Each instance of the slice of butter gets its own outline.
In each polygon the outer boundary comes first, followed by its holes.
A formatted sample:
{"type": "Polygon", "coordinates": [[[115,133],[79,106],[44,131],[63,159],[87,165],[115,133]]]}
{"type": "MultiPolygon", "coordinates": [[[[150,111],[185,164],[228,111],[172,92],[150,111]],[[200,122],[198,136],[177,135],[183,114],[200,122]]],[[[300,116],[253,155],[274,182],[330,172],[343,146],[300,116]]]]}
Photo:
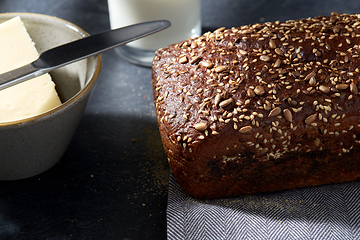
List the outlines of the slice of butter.
{"type": "MultiPolygon", "coordinates": [[[[61,102],[55,89],[55,85],[49,74],[46,74],[35,78],[0,91],[0,123],[20,120],[38,115],[59,106],[61,102]]],[[[19,17],[15,17],[5,22],[0,24],[0,74],[14,69],[35,61],[39,55],[24,25],[19,17]]]]}

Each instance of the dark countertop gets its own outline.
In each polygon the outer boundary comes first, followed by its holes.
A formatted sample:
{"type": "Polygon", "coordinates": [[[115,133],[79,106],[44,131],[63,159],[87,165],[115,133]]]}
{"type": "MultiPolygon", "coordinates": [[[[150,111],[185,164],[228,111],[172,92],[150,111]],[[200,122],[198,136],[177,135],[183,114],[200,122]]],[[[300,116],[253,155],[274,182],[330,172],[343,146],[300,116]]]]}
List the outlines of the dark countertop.
{"type": "MultiPolygon", "coordinates": [[[[152,97],[150,69],[133,65],[119,58],[114,50],[103,53],[103,66],[99,81],[93,93],[80,124],[68,150],[59,163],[45,173],[29,179],[7,182],[0,182],[0,239],[129,239],[166,239],[166,211],[169,170],[163,151],[160,137],[157,126],[152,97]]],[[[341,13],[353,13],[360,12],[360,1],[352,0],[272,0],[245,1],[241,0],[203,0],[202,18],[204,31],[213,30],[221,26],[230,27],[259,22],[302,18],[328,14],[334,11],[341,13]]],[[[109,29],[108,11],[106,0],[0,0],[0,12],[33,12],[54,15],[74,23],[92,34],[109,29]]]]}

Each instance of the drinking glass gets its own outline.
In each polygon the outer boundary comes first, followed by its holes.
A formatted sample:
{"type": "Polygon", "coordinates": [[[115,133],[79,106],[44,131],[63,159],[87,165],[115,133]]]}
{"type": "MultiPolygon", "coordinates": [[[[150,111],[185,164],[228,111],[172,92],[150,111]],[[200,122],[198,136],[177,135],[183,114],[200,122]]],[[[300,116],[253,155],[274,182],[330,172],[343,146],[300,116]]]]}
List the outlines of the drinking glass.
{"type": "Polygon", "coordinates": [[[121,57],[133,63],[143,66],[150,67],[156,50],[192,37],[200,36],[201,32],[201,0],[108,0],[108,4],[110,24],[112,29],[142,22],[160,20],[169,20],[171,23],[171,27],[143,38],[129,43],[115,49],[121,57]]]}

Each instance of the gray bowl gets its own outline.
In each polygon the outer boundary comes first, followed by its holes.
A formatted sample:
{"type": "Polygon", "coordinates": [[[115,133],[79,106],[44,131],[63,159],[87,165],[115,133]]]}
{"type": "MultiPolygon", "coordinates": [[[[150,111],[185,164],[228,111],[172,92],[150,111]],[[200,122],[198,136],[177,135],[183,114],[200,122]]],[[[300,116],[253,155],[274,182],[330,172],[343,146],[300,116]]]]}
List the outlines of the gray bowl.
{"type": "MultiPolygon", "coordinates": [[[[54,109],[40,115],[22,120],[8,123],[0,123],[0,180],[13,180],[27,178],[41,173],[47,170],[56,164],[64,154],[69,144],[83,114],[91,92],[95,86],[100,73],[101,65],[101,56],[99,55],[69,65],[59,69],[55,70],[50,73],[56,85],[56,89],[63,104],[54,109]]],[[[45,15],[29,13],[5,13],[0,15],[0,23],[10,19],[16,16],[20,16],[39,53],[54,47],[89,35],[86,32],[77,26],[64,20],[54,17],[45,15]]]]}

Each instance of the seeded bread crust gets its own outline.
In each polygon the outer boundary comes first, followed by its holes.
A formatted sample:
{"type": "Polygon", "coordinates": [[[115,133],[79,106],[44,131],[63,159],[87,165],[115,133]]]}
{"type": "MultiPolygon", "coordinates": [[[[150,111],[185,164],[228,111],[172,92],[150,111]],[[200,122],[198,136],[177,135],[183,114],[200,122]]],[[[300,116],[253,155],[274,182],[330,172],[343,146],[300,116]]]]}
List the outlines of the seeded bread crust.
{"type": "Polygon", "coordinates": [[[360,98],[358,92],[360,69],[360,14],[352,15],[332,13],[332,15],[284,22],[270,22],[250,25],[229,29],[221,28],[213,32],[166,47],[157,51],[153,62],[152,75],[155,107],[164,148],[172,171],[179,185],[188,193],[199,198],[217,198],[306,187],[357,180],[360,176],[360,112],[360,98]]]}

